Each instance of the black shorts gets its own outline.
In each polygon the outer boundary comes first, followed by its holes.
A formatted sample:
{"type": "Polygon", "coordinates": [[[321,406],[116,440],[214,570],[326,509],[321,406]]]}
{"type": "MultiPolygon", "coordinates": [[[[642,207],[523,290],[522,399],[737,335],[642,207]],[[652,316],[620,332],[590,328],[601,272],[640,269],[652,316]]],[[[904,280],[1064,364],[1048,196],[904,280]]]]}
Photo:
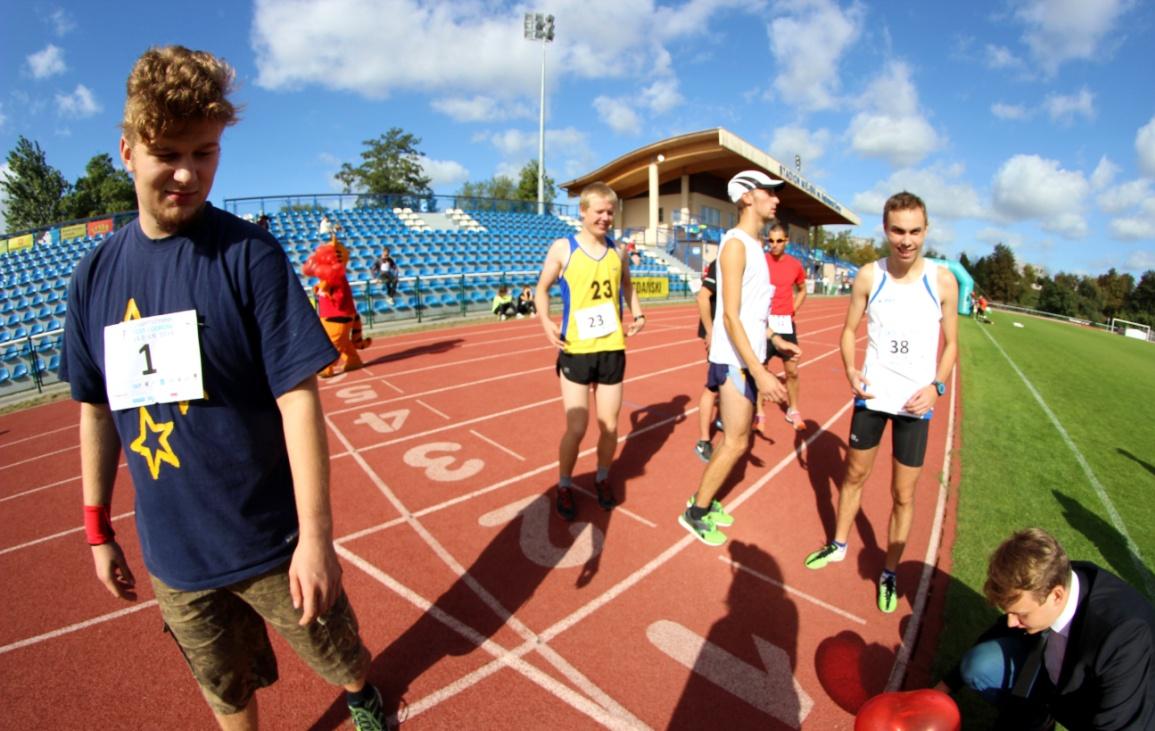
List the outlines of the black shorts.
{"type": "Polygon", "coordinates": [[[901,464],[911,467],[921,467],[924,461],[928,437],[930,420],[911,416],[895,415],[871,410],[857,405],[852,420],[850,436],[850,449],[868,450],[878,446],[887,422],[893,421],[892,442],[892,457],[901,464]]]}
{"type": "MultiPolygon", "coordinates": [[[[766,358],[767,363],[771,359],[777,356],[785,360],[794,355],[792,354],[788,356],[778,352],[777,348],[772,343],[772,339],[767,339],[766,358]]],[[[797,327],[795,323],[794,328],[794,332],[790,333],[776,333],[777,337],[797,345],[798,341],[797,327]]]]}
{"type": "Polygon", "coordinates": [[[559,353],[554,372],[571,382],[584,385],[592,384],[613,385],[623,382],[626,358],[624,349],[592,353],[578,354],[559,353]]]}

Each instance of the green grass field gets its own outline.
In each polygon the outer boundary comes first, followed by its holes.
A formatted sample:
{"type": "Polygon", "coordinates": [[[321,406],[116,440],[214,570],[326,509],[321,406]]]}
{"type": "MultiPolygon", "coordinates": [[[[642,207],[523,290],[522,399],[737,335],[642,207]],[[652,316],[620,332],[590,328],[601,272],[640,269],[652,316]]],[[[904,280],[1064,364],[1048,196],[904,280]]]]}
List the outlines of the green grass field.
{"type": "MultiPolygon", "coordinates": [[[[1150,413],[1155,404],[1155,345],[1061,322],[996,312],[991,326],[968,320],[960,321],[960,354],[962,385],[961,483],[951,496],[958,501],[958,524],[945,625],[936,655],[936,673],[942,673],[963,654],[973,640],[997,615],[981,596],[988,554],[1014,530],[1038,525],[1055,535],[1073,558],[1093,561],[1116,573],[1151,597],[1155,584],[1150,568],[1155,565],[1155,425],[1150,413]],[[1040,398],[1069,436],[1070,445],[1040,403],[1040,398]],[[1086,462],[1083,467],[1072,445],[1086,462]]],[[[985,728],[990,717],[977,699],[962,698],[966,728],[985,728]]]]}

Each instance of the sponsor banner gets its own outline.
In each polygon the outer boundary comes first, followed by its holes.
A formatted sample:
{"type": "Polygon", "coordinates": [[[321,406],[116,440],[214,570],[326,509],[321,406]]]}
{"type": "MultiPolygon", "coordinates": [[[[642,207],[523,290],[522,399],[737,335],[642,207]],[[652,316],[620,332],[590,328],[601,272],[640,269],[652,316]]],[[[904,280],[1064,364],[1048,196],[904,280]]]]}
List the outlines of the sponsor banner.
{"type": "Polygon", "coordinates": [[[669,298],[669,282],[667,278],[663,277],[633,277],[631,280],[634,288],[640,298],[644,299],[663,298],[669,298]]]}
{"type": "Polygon", "coordinates": [[[15,251],[30,248],[34,245],[34,236],[30,234],[20,236],[11,238],[8,242],[8,251],[15,251]]]}
{"type": "Polygon", "coordinates": [[[60,229],[60,238],[65,241],[83,238],[87,235],[88,228],[86,224],[74,224],[76,225],[65,226],[60,229]]]}
{"type": "Polygon", "coordinates": [[[8,254],[8,241],[5,239],[0,239],[0,254],[8,254]]]}
{"type": "Polygon", "coordinates": [[[113,220],[110,218],[88,222],[87,225],[87,236],[92,237],[100,236],[113,232],[113,220]]]}

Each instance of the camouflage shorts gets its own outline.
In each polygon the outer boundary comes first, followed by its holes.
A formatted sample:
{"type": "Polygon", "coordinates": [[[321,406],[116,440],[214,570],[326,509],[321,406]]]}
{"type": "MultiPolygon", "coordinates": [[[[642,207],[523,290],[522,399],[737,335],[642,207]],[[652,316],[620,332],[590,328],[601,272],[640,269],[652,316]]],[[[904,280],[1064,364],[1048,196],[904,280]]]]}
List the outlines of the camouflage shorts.
{"type": "Polygon", "coordinates": [[[199,591],[184,591],[171,588],[155,577],[150,576],[167,630],[174,636],[208,703],[218,714],[233,714],[245,709],[257,689],[270,685],[278,679],[277,662],[268,638],[265,622],[271,625],[318,675],[334,685],[347,685],[365,677],[371,656],[360,639],[357,620],[343,589],[330,611],[306,627],[298,626],[300,612],[292,606],[287,564],[269,573],[219,589],[199,591]]]}

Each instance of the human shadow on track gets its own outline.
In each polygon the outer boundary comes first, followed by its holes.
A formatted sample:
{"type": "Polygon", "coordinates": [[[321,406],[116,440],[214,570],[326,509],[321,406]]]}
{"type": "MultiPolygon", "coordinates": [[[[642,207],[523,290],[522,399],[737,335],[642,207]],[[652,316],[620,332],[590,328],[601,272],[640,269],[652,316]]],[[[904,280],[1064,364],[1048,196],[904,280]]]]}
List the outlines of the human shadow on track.
{"type": "MultiPolygon", "coordinates": [[[[685,420],[685,410],[690,400],[687,394],[678,394],[669,401],[650,405],[630,412],[630,437],[625,440],[620,452],[616,456],[610,470],[610,479],[619,505],[624,506],[628,503],[629,481],[645,476],[647,463],[667,442],[677,424],[685,420]]],[[[583,475],[575,484],[589,485],[590,489],[584,491],[584,499],[579,504],[579,509],[608,536],[613,511],[604,512],[597,508],[592,487],[596,475],[583,475]]],[[[600,568],[602,552],[598,551],[587,561],[577,579],[576,586],[581,587],[588,585],[600,568]]]]}
{"type": "MultiPolygon", "coordinates": [[[[818,435],[805,451],[801,464],[806,470],[814,494],[816,507],[824,530],[821,540],[815,540],[814,549],[832,538],[835,531],[841,482],[845,477],[848,449],[845,440],[828,430],[818,435]]],[[[877,575],[885,558],[885,548],[881,546],[873,526],[864,511],[860,509],[855,519],[856,536],[861,540],[862,550],[859,554],[859,574],[864,577],[877,575]]],[[[815,422],[807,422],[807,430],[798,434],[803,439],[819,427],[815,422]]],[[[882,469],[876,462],[876,470],[882,469]]],[[[796,448],[799,443],[796,437],[796,448]]]]}
{"type": "MultiPolygon", "coordinates": [[[[480,646],[503,630],[499,651],[512,651],[527,641],[536,645],[535,638],[514,615],[532,597],[552,570],[576,569],[586,563],[591,553],[599,553],[604,543],[603,530],[588,522],[589,508],[573,523],[562,522],[553,512],[551,491],[527,500],[451,586],[433,601],[432,606],[372,660],[368,680],[379,688],[388,711],[405,719],[408,705],[420,699],[409,697],[413,684],[427,672],[449,658],[476,655],[478,661],[453,662],[453,670],[441,669],[440,677],[452,672],[457,680],[480,664],[501,663],[480,646]]],[[[349,717],[343,698],[338,698],[310,728],[330,730],[342,727],[349,717]]],[[[507,698],[501,700],[513,709],[517,700],[507,698]]],[[[435,687],[422,687],[421,696],[434,691],[435,687]]],[[[434,683],[439,688],[449,683],[439,680],[434,683]]],[[[601,512],[592,500],[592,510],[601,512]]]]}
{"type": "Polygon", "coordinates": [[[381,365],[419,356],[444,353],[459,347],[466,341],[462,338],[455,338],[416,346],[396,352],[386,353],[370,360],[363,362],[365,366],[381,365]]]}
{"type": "Polygon", "coordinates": [[[782,587],[782,572],[776,560],[758,546],[735,540],[729,543],[732,581],[727,597],[728,612],[711,626],[703,641],[672,621],[655,623],[648,631],[651,641],[662,649],[674,645],[674,637],[684,642],[697,638],[699,649],[686,685],[671,715],[668,729],[778,729],[797,728],[812,705],[799,695],[794,684],[794,669],[797,665],[798,609],[782,587]]]}
{"type": "Polygon", "coordinates": [[[1114,572],[1140,591],[1150,594],[1150,587],[1155,586],[1155,577],[1145,563],[1137,558],[1127,545],[1126,541],[1117,529],[1099,516],[1086,508],[1078,501],[1056,490],[1051,492],[1064,510],[1064,516],[1070,526],[1085,536],[1098,549],[1114,572]]]}

